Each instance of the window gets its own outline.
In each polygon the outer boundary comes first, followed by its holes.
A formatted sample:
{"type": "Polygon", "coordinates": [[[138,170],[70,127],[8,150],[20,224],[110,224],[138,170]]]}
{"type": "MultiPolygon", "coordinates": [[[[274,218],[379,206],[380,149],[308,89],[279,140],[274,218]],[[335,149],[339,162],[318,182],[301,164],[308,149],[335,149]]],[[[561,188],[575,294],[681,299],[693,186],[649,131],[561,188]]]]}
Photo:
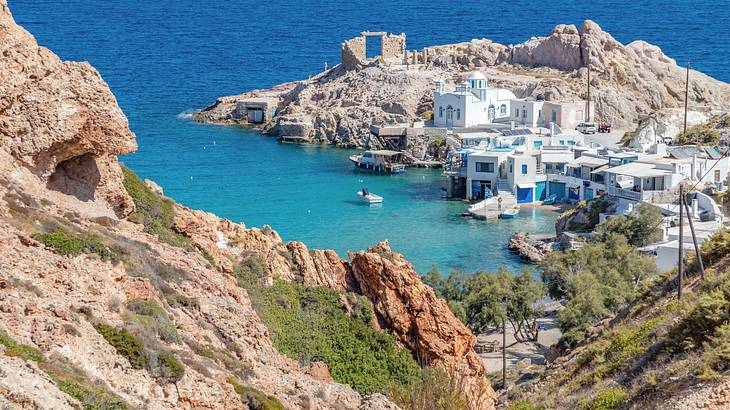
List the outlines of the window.
{"type": "Polygon", "coordinates": [[[527,118],[527,111],[528,110],[524,109],[522,111],[522,116],[523,118],[527,118]]]}
{"type": "Polygon", "coordinates": [[[552,111],[551,114],[551,121],[553,122],[557,122],[557,113],[556,111],[552,111]]]}
{"type": "Polygon", "coordinates": [[[523,176],[527,174],[527,170],[528,168],[526,164],[523,164],[521,168],[523,176]]]}
{"type": "Polygon", "coordinates": [[[539,140],[535,140],[534,142],[533,140],[533,146],[535,149],[539,149],[543,144],[543,142],[539,140]]]}
{"type": "Polygon", "coordinates": [[[509,167],[509,172],[512,173],[513,171],[513,163],[510,162],[509,167]]]}
{"type": "Polygon", "coordinates": [[[719,170],[715,170],[714,173],[714,181],[716,182],[720,182],[721,175],[721,171],[719,170]]]}
{"type": "Polygon", "coordinates": [[[441,105],[439,108],[439,117],[442,118],[443,116],[443,108],[441,105]]]}
{"type": "Polygon", "coordinates": [[[502,104],[500,107],[500,115],[507,115],[507,108],[505,104],[502,104]]]}
{"type": "Polygon", "coordinates": [[[456,112],[456,119],[459,120],[460,118],[460,109],[457,109],[456,112]]]}
{"type": "Polygon", "coordinates": [[[516,108],[515,111],[515,118],[519,118],[519,108],[516,108]]]}
{"type": "Polygon", "coordinates": [[[559,145],[565,145],[565,140],[560,140],[559,143],[559,145]]]}
{"type": "Polygon", "coordinates": [[[476,162],[476,172],[493,173],[494,171],[494,163],[492,162],[476,162]]]}

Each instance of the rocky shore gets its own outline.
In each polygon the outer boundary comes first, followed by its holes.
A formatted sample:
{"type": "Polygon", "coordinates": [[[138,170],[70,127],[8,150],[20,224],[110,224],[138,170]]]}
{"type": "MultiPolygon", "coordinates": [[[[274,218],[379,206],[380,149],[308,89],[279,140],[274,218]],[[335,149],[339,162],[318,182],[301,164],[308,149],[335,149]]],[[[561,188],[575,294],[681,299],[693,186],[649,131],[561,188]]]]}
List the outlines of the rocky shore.
{"type": "Polygon", "coordinates": [[[279,280],[358,294],[371,301],[380,330],[390,332],[401,346],[432,365],[453,370],[470,398],[478,395],[485,408],[493,408],[494,394],[472,349],[475,338],[420,279],[409,263],[384,243],[344,260],[331,250],[310,250],[302,242],[284,242],[270,227],[252,228],[174,203],[152,182],[142,183],[120,165],[116,157],[136,150],[136,139],[108,86],[88,63],[63,62],[14,22],[6,0],[0,0],[0,79],[0,223],[0,408],[77,409],[99,397],[119,408],[260,408],[262,401],[286,408],[393,409],[397,407],[381,394],[360,395],[350,386],[335,382],[322,362],[301,363],[281,354],[274,346],[271,333],[255,310],[249,293],[238,283],[237,268],[254,258],[263,284],[279,280]]]}
{"type": "MultiPolygon", "coordinates": [[[[581,27],[560,24],[546,37],[534,37],[524,43],[506,46],[484,39],[423,49],[426,61],[405,65],[402,61],[384,60],[352,65],[339,65],[308,80],[285,84],[269,90],[248,92],[240,95],[221,98],[209,107],[194,115],[196,121],[208,123],[247,123],[246,119],[236,115],[236,103],[252,98],[271,97],[276,101],[277,112],[270,121],[262,126],[263,131],[274,136],[296,136],[303,141],[334,144],[340,146],[381,148],[383,143],[371,134],[371,126],[409,124],[429,116],[432,109],[434,79],[441,78],[451,81],[461,81],[469,71],[478,70],[487,75],[490,85],[510,89],[520,98],[540,95],[549,100],[568,100],[586,97],[587,67],[591,69],[591,95],[598,119],[612,123],[617,128],[632,128],[641,119],[651,115],[666,115],[683,106],[685,70],[657,47],[640,40],[624,45],[591,21],[585,21],[581,27]]],[[[730,85],[693,70],[691,74],[690,109],[696,111],[730,110],[730,85]]],[[[419,144],[417,136],[409,144],[419,144]]],[[[639,136],[637,140],[639,144],[646,138],[639,136]]]]}

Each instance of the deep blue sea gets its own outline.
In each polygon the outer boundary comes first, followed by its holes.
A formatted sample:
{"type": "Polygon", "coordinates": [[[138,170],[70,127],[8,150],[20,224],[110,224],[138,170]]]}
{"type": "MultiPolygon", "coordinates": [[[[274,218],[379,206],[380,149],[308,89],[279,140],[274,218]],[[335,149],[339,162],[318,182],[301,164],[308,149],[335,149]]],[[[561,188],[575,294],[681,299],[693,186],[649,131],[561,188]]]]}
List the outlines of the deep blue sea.
{"type": "Polygon", "coordinates": [[[351,152],[331,148],[283,145],[270,138],[238,128],[196,125],[178,114],[206,106],[218,97],[299,79],[339,62],[341,41],[366,30],[406,33],[408,49],[486,37],[505,44],[522,42],[532,36],[547,34],[558,23],[579,24],[590,17],[624,44],[639,38],[659,46],[671,57],[683,62],[691,58],[693,67],[724,81],[730,81],[730,1],[553,1],[545,3],[517,0],[498,2],[443,0],[439,2],[370,0],[357,2],[335,1],[192,1],[8,0],[16,20],[34,34],[40,43],[66,59],[91,62],[110,85],[138,138],[139,152],[121,159],[143,177],[157,181],[169,196],[191,207],[207,210],[250,226],[272,225],[287,240],[302,240],[311,247],[334,248],[343,256],[349,250],[358,250],[386,238],[422,272],[434,265],[443,270],[520,269],[524,266],[505,249],[508,236],[515,230],[552,231],[555,213],[524,209],[517,220],[484,222],[462,219],[463,203],[442,200],[439,172],[410,169],[406,175],[378,177],[353,171],[346,158],[351,152]],[[386,198],[381,208],[364,206],[356,202],[355,192],[364,185],[386,198]]]}

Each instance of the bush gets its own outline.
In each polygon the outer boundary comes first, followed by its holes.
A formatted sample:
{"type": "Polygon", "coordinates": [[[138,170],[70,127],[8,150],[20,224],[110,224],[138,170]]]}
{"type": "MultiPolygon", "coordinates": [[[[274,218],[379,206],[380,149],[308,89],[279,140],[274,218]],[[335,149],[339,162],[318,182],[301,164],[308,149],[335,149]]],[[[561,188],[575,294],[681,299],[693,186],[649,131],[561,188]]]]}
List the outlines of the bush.
{"type": "Polygon", "coordinates": [[[581,407],[585,410],[612,410],[620,408],[628,402],[628,394],[623,388],[609,388],[611,389],[604,390],[598,393],[594,399],[588,402],[583,403],[581,407]]]}
{"type": "Polygon", "coordinates": [[[211,267],[215,267],[216,266],[216,262],[214,257],[207,251],[206,250],[202,250],[202,254],[203,256],[210,265],[211,267]]]}
{"type": "Polygon", "coordinates": [[[596,227],[596,240],[603,242],[609,241],[612,234],[618,234],[622,235],[627,239],[629,244],[638,247],[642,247],[658,241],[662,239],[662,231],[661,226],[663,221],[663,217],[659,208],[649,204],[639,203],[629,215],[611,217],[596,227]]]}
{"type": "Polygon", "coordinates": [[[123,166],[122,168],[124,177],[123,181],[123,185],[135,204],[136,210],[129,217],[130,221],[144,225],[146,232],[158,236],[160,241],[174,246],[185,248],[190,248],[190,243],[187,237],[173,229],[175,215],[173,202],[169,199],[163,198],[152,192],[136,174],[128,168],[123,166]]]}
{"type": "Polygon", "coordinates": [[[94,253],[98,255],[103,259],[112,259],[113,252],[103,244],[98,237],[89,234],[79,235],[63,230],[57,230],[52,232],[42,233],[36,233],[32,235],[32,238],[51,248],[56,253],[64,256],[69,255],[75,256],[84,253],[94,253]]]}
{"type": "Polygon", "coordinates": [[[184,367],[178,360],[168,353],[160,353],[158,356],[159,365],[156,376],[159,381],[167,383],[174,383],[180,380],[184,375],[184,367]]]}
{"type": "Polygon", "coordinates": [[[127,309],[134,313],[136,321],[145,327],[154,330],[161,339],[167,342],[177,342],[179,338],[175,327],[169,318],[165,310],[153,300],[146,300],[136,299],[128,302],[127,309]]]}
{"type": "MultiPolygon", "coordinates": [[[[308,286],[277,281],[270,287],[263,287],[238,279],[247,288],[257,312],[269,330],[273,344],[278,351],[305,364],[315,361],[322,361],[326,363],[333,378],[337,381],[349,385],[362,394],[385,391],[391,384],[405,385],[419,378],[420,368],[408,350],[398,349],[394,338],[388,334],[375,330],[370,322],[372,308],[368,301],[360,300],[369,307],[360,309],[360,314],[349,316],[343,308],[339,293],[329,288],[308,286]]],[[[260,272],[258,264],[249,262],[245,266],[249,267],[245,276],[256,277],[260,272]]]]}
{"type": "Polygon", "coordinates": [[[464,410],[472,408],[460,385],[457,380],[441,369],[424,368],[420,379],[409,385],[403,385],[391,386],[388,396],[404,410],[437,409],[441,409],[464,410]]]}
{"type": "Polygon", "coordinates": [[[44,358],[43,354],[37,349],[33,347],[15,342],[14,340],[10,338],[7,334],[0,330],[0,345],[5,345],[5,355],[13,357],[18,357],[22,359],[37,362],[42,362],[44,358]]]}
{"type": "Polygon", "coordinates": [[[276,397],[268,395],[250,386],[244,386],[240,384],[233,378],[230,378],[226,381],[234,387],[234,391],[239,395],[243,404],[247,405],[250,410],[283,410],[284,408],[281,402],[276,397]]]}
{"type": "Polygon", "coordinates": [[[38,350],[30,346],[17,343],[6,334],[0,330],[0,344],[4,345],[6,355],[20,358],[38,363],[38,367],[48,375],[62,392],[79,401],[85,410],[125,410],[129,408],[123,400],[111,392],[102,384],[89,381],[82,371],[60,360],[49,360],[38,350]]]}
{"type": "Polygon", "coordinates": [[[127,358],[133,368],[137,369],[148,368],[149,360],[138,339],[133,336],[125,328],[117,328],[103,324],[95,324],[94,326],[97,332],[112,346],[116,349],[117,353],[127,358]]]}
{"type": "Polygon", "coordinates": [[[241,263],[234,271],[234,276],[237,280],[239,286],[246,288],[249,290],[254,290],[257,288],[259,280],[267,275],[267,269],[265,265],[256,255],[252,255],[241,263]]]}
{"type": "Polygon", "coordinates": [[[433,115],[434,115],[433,111],[429,110],[428,110],[426,111],[425,111],[420,114],[420,118],[424,120],[429,120],[433,119],[433,115]]]}
{"type": "Polygon", "coordinates": [[[721,135],[719,130],[717,129],[718,123],[717,119],[712,119],[706,123],[696,125],[688,128],[686,132],[681,133],[675,137],[672,144],[690,144],[709,145],[713,146],[719,144],[721,135]]]}

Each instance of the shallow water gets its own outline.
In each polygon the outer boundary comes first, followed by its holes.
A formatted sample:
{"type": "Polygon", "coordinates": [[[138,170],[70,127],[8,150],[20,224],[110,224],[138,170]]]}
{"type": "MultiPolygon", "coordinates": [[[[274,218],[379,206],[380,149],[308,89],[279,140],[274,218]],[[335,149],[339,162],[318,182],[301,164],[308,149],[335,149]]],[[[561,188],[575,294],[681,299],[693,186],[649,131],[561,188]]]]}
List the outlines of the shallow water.
{"type": "Polygon", "coordinates": [[[193,1],[9,0],[16,19],[62,58],[91,61],[110,85],[138,137],[139,152],[122,159],[138,173],[159,183],[169,195],[188,206],[204,209],[251,226],[272,225],[286,240],[301,240],[314,247],[334,248],[343,255],[348,249],[360,249],[387,238],[423,272],[434,264],[443,270],[455,268],[470,271],[505,266],[515,270],[524,266],[505,250],[506,239],[513,230],[551,231],[555,213],[524,209],[514,221],[480,222],[459,217],[466,205],[442,200],[438,171],[412,170],[401,176],[375,177],[353,171],[347,160],[348,151],[327,148],[281,145],[269,138],[237,128],[202,126],[189,121],[184,114],[213,102],[216,97],[303,78],[320,71],[325,61],[331,66],[339,61],[341,41],[364,30],[406,32],[409,49],[486,37],[505,44],[521,42],[534,35],[546,35],[556,23],[575,23],[590,17],[624,43],[640,38],[660,46],[669,56],[682,62],[691,57],[694,67],[727,82],[730,78],[730,67],[725,63],[730,44],[730,1],[637,2],[633,1],[591,2],[554,1],[547,5],[520,0],[501,3],[466,1],[421,2],[372,0],[367,2],[311,1],[227,2],[193,1]],[[357,204],[355,192],[364,185],[386,198],[381,208],[357,204]]]}

